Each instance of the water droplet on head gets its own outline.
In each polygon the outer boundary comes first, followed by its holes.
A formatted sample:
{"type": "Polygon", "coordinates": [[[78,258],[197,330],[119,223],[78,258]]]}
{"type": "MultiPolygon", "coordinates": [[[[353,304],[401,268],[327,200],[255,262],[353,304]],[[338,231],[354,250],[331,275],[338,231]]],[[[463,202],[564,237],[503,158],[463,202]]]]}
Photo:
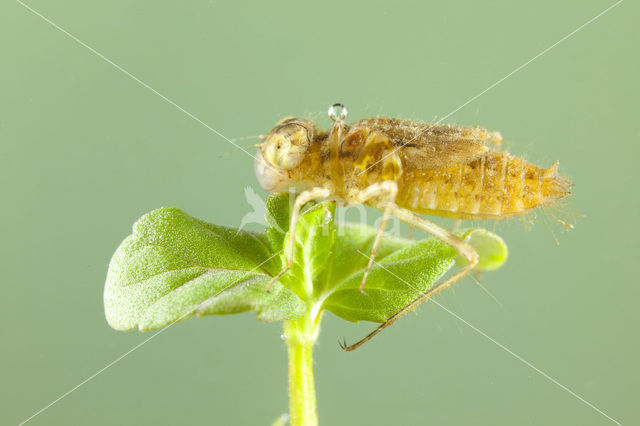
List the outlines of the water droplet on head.
{"type": "Polygon", "coordinates": [[[346,119],[348,112],[346,108],[343,104],[337,103],[329,107],[328,114],[331,120],[336,121],[341,120],[339,121],[343,121],[346,119]]]}

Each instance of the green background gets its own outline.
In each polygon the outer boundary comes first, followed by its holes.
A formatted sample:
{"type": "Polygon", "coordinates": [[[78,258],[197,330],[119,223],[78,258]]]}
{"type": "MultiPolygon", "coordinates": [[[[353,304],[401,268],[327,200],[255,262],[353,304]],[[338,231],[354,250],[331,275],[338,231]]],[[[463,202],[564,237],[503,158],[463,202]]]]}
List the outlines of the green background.
{"type": "MultiPolygon", "coordinates": [[[[257,188],[251,158],[240,151],[220,158],[232,145],[15,1],[0,2],[0,183],[1,187],[0,424],[19,423],[152,335],[111,331],[103,318],[102,291],[109,258],[139,216],[159,206],[174,205],[203,220],[235,226],[250,209],[243,194],[246,186],[257,188]]],[[[310,116],[327,127],[326,108],[334,102],[345,102],[353,120],[378,114],[433,122],[452,111],[614,3],[606,1],[290,2],[28,1],[29,6],[230,139],[263,133],[284,115],[310,116]]],[[[638,4],[627,0],[446,119],[447,123],[479,125],[502,131],[508,150],[546,167],[558,158],[561,171],[575,183],[570,207],[584,214],[571,233],[539,217],[530,231],[518,219],[494,225],[510,246],[510,259],[501,271],[483,274],[482,283],[493,298],[468,278],[436,300],[624,425],[639,423],[640,323],[637,319],[639,239],[638,163],[640,135],[638,4]],[[549,228],[558,234],[558,247],[549,228]]],[[[372,328],[372,324],[353,325],[326,314],[315,361],[320,420],[323,425],[504,424],[606,425],[611,421],[434,304],[426,304],[360,350],[345,354],[336,343],[345,335],[351,342],[372,328]]],[[[171,327],[30,421],[33,425],[268,424],[287,409],[285,348],[279,324],[261,324],[250,314],[189,320],[171,327]]]]}

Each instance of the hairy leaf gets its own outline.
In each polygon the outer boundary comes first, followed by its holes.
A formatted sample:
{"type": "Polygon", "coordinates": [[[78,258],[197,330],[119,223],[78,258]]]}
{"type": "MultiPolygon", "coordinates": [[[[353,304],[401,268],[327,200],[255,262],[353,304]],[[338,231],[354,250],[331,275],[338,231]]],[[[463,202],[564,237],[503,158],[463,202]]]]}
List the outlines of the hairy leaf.
{"type": "Polygon", "coordinates": [[[268,281],[268,277],[259,277],[236,286],[209,299],[198,308],[197,315],[230,314],[251,310],[258,312],[258,318],[266,322],[270,322],[285,319],[293,319],[299,317],[304,309],[304,305],[294,293],[279,284],[274,285],[266,295],[264,290],[268,281]]]}
{"type": "Polygon", "coordinates": [[[219,298],[215,308],[200,313],[204,315],[256,309],[260,318],[272,320],[298,318],[304,311],[304,303],[292,293],[278,285],[270,294],[263,290],[250,292],[251,298],[239,303],[237,297],[221,297],[225,292],[240,288],[249,288],[257,282],[266,283],[273,271],[279,269],[277,256],[272,255],[267,239],[264,235],[210,224],[192,217],[177,208],[161,208],[145,215],[134,224],[133,233],[123,241],[110,262],[104,294],[105,312],[107,320],[112,327],[121,330],[139,328],[143,330],[158,328],[191,316],[208,300],[215,297],[219,298]],[[226,300],[229,304],[225,305],[220,300],[226,300]]]}
{"type": "MultiPolygon", "coordinates": [[[[467,262],[445,243],[431,239],[416,242],[384,234],[363,294],[358,290],[377,230],[365,225],[334,223],[335,203],[310,204],[299,218],[296,228],[294,266],[266,293],[265,285],[284,265],[292,198],[287,194],[275,194],[267,199],[267,220],[269,224],[265,235],[211,224],[191,217],[177,208],[164,208],[148,213],[134,224],[133,233],[123,241],[111,260],[104,295],[106,317],[112,327],[122,330],[137,328],[144,330],[162,327],[193,315],[229,314],[251,310],[256,311],[259,319],[266,321],[299,318],[309,306],[322,310],[327,310],[346,320],[382,322],[435,284],[456,264],[462,265],[467,262]]],[[[491,270],[500,267],[506,259],[508,248],[498,236],[481,228],[457,233],[476,248],[480,255],[478,269],[491,270]]]]}
{"type": "MultiPolygon", "coordinates": [[[[294,264],[292,268],[281,281],[305,300],[309,299],[313,294],[314,290],[318,283],[326,281],[327,266],[332,257],[335,237],[334,217],[335,211],[335,203],[329,202],[313,206],[301,216],[297,223],[296,228],[294,259],[294,264]]],[[[285,260],[288,242],[288,233],[285,239],[285,250],[282,254],[283,264],[285,260]]]]}
{"type": "MultiPolygon", "coordinates": [[[[359,254],[364,258],[363,266],[340,282],[324,301],[321,307],[344,319],[355,322],[363,320],[377,322],[382,322],[437,283],[455,263],[457,252],[441,241],[430,239],[407,245],[399,240],[398,244],[404,247],[383,257],[377,257],[366,283],[365,290],[366,294],[362,294],[359,289],[369,253],[361,250],[359,254]]],[[[506,260],[506,244],[496,235],[480,229],[465,232],[461,236],[471,243],[480,255],[479,269],[496,269],[506,260]]]]}
{"type": "Polygon", "coordinates": [[[294,196],[293,198],[290,193],[276,193],[269,196],[266,201],[266,219],[269,226],[271,228],[282,234],[287,233],[289,226],[290,213],[293,207],[294,196]]]}
{"type": "MultiPolygon", "coordinates": [[[[315,293],[317,297],[321,298],[340,284],[348,277],[365,268],[369,259],[362,254],[369,256],[377,232],[375,228],[365,225],[349,223],[337,223],[336,236],[331,258],[326,267],[327,271],[324,281],[315,283],[315,293]]],[[[380,261],[391,253],[414,244],[414,241],[388,235],[384,235],[379,245],[376,260],[380,261]]]]}

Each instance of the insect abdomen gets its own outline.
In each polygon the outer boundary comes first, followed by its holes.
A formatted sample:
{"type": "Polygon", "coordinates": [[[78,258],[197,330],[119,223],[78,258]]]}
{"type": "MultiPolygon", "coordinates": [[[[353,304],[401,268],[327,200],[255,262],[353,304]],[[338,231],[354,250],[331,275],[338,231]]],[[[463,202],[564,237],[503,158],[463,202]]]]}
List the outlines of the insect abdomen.
{"type": "Polygon", "coordinates": [[[468,164],[464,164],[450,168],[434,170],[405,170],[399,181],[398,205],[418,212],[462,218],[494,219],[521,214],[540,206],[549,204],[569,194],[570,182],[557,174],[557,163],[547,169],[543,169],[520,158],[497,152],[490,152],[468,164]]]}

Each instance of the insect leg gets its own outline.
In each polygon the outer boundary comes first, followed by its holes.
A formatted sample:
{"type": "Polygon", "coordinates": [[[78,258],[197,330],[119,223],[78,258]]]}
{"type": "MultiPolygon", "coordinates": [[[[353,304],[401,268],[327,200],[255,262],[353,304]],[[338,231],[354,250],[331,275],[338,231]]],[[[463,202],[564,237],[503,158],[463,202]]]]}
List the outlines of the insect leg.
{"type": "Polygon", "coordinates": [[[275,276],[268,282],[265,288],[267,292],[275,282],[279,279],[292,267],[293,263],[295,244],[295,235],[297,223],[302,207],[311,200],[328,197],[332,194],[328,188],[320,187],[314,187],[306,190],[299,194],[296,198],[290,219],[288,239],[286,247],[286,252],[285,256],[286,262],[285,267],[275,276]]]}
{"type": "Polygon", "coordinates": [[[417,298],[390,317],[364,338],[352,345],[342,347],[349,352],[356,349],[371,339],[385,328],[392,324],[401,317],[412,311],[419,305],[465,276],[477,265],[479,256],[473,247],[453,234],[431,222],[419,215],[409,210],[398,207],[394,205],[392,212],[394,216],[403,221],[434,236],[452,247],[466,258],[469,263],[443,282],[436,285],[430,288],[417,298]]]}
{"type": "Polygon", "coordinates": [[[360,286],[360,292],[364,293],[364,287],[368,276],[373,264],[385,228],[393,207],[398,190],[396,181],[384,181],[373,184],[367,187],[358,194],[352,202],[362,204],[372,198],[378,198],[377,206],[384,206],[383,214],[369,257],[369,262],[365,270],[360,286]]]}

